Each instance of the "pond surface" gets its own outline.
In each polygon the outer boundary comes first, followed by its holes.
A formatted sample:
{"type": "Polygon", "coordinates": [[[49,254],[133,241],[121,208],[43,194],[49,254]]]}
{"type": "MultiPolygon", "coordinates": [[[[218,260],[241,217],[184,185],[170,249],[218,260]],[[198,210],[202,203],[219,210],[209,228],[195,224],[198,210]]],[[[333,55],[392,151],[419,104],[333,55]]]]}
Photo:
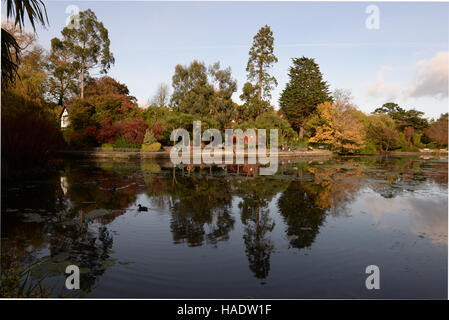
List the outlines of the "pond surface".
{"type": "Polygon", "coordinates": [[[2,186],[1,236],[2,264],[12,257],[23,266],[34,264],[32,276],[55,287],[54,295],[64,294],[65,267],[73,263],[81,268],[81,287],[87,297],[205,298],[447,298],[447,259],[448,165],[447,158],[391,157],[356,157],[310,160],[283,160],[275,176],[257,176],[258,166],[201,167],[171,167],[166,162],[142,161],[108,161],[75,160],[65,162],[60,171],[45,178],[8,182],[2,186]],[[380,270],[380,290],[367,290],[365,267],[376,264],[380,270]],[[138,204],[147,207],[148,211],[138,211],[138,204]]]}

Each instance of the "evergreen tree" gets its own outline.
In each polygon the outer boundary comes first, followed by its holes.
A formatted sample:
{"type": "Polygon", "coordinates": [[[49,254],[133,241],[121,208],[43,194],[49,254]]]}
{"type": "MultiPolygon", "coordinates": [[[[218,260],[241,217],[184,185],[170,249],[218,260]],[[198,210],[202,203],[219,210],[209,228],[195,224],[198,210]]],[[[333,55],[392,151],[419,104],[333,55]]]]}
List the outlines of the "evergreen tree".
{"type": "Polygon", "coordinates": [[[290,79],[282,93],[279,101],[282,110],[294,129],[299,131],[299,137],[304,138],[304,127],[309,119],[315,112],[318,105],[323,102],[332,100],[328,88],[328,84],[324,80],[317,63],[311,58],[302,57],[292,59],[293,63],[289,70],[289,75],[290,79]]]}
{"type": "Polygon", "coordinates": [[[277,80],[268,73],[268,69],[276,62],[279,62],[273,52],[274,48],[273,47],[274,39],[273,34],[269,26],[266,25],[260,29],[253,39],[253,44],[249,52],[249,58],[246,69],[248,73],[248,79],[251,81],[257,81],[257,93],[259,102],[261,105],[263,98],[266,99],[272,98],[270,92],[274,86],[277,86],[277,80]]]}
{"type": "Polygon", "coordinates": [[[415,129],[420,131],[428,127],[428,121],[423,116],[424,112],[419,111],[412,109],[407,111],[399,106],[397,103],[389,102],[382,105],[382,107],[375,109],[374,113],[381,114],[387,114],[394,120],[397,128],[401,131],[405,130],[406,127],[412,127],[415,129]]]}
{"type": "Polygon", "coordinates": [[[273,109],[269,103],[265,101],[259,102],[258,97],[258,91],[257,86],[253,86],[250,82],[246,82],[243,87],[240,97],[241,100],[244,101],[243,105],[239,106],[238,110],[239,116],[239,120],[244,121],[254,120],[260,115],[267,111],[269,111],[273,109]]]}

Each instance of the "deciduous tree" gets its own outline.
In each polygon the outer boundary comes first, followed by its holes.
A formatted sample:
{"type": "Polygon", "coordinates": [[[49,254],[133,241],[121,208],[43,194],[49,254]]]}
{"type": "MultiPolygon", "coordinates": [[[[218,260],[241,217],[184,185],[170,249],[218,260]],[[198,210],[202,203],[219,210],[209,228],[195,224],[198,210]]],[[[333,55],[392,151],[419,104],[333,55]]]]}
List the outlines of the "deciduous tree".
{"type": "Polygon", "coordinates": [[[373,114],[368,117],[367,121],[366,130],[367,138],[371,140],[377,147],[381,152],[385,151],[389,151],[399,147],[399,134],[395,127],[395,123],[393,119],[389,116],[385,114],[373,114]]]}
{"type": "Polygon", "coordinates": [[[309,142],[328,145],[331,149],[341,153],[353,153],[362,148],[364,144],[363,137],[363,126],[356,114],[357,110],[350,106],[338,106],[330,102],[325,102],[317,106],[317,114],[311,122],[315,127],[315,135],[309,139],[309,142]]]}
{"type": "Polygon", "coordinates": [[[431,124],[429,128],[425,131],[426,136],[428,137],[434,142],[440,146],[447,146],[448,144],[448,120],[447,113],[442,115],[441,115],[440,119],[432,123],[431,124]]]}
{"type": "Polygon", "coordinates": [[[117,133],[118,133],[117,126],[115,126],[112,122],[110,117],[106,117],[101,123],[101,128],[97,132],[97,140],[100,144],[105,143],[112,143],[115,141],[117,133]]]}
{"type": "MultiPolygon", "coordinates": [[[[110,49],[110,40],[108,35],[108,31],[104,26],[102,22],[98,21],[95,14],[92,10],[88,9],[80,12],[78,21],[73,21],[70,26],[66,26],[61,32],[63,38],[61,42],[72,55],[73,61],[73,65],[79,73],[80,77],[80,98],[84,97],[85,80],[91,70],[95,69],[99,69],[100,73],[106,74],[109,69],[115,62],[114,57],[110,49]]],[[[76,17],[72,17],[74,20],[76,17]]]]}
{"type": "Polygon", "coordinates": [[[61,40],[57,38],[53,38],[51,41],[51,51],[47,58],[46,68],[49,72],[48,79],[48,86],[49,94],[56,103],[60,106],[64,105],[64,102],[72,97],[77,91],[77,84],[76,79],[78,74],[76,69],[74,66],[71,54],[61,40]]]}
{"type": "Polygon", "coordinates": [[[152,104],[157,106],[160,107],[165,107],[168,105],[169,99],[169,90],[170,90],[169,86],[165,83],[160,83],[158,86],[157,90],[152,100],[152,104]]]}
{"type": "Polygon", "coordinates": [[[411,126],[409,126],[404,128],[404,134],[405,138],[407,141],[409,145],[410,148],[411,146],[412,148],[413,144],[414,128],[411,126]]]}
{"type": "Polygon", "coordinates": [[[171,100],[174,109],[179,112],[191,114],[195,117],[208,117],[218,122],[223,129],[234,118],[235,110],[231,97],[236,90],[236,81],[231,77],[231,68],[220,69],[220,64],[216,63],[207,68],[204,63],[195,60],[188,66],[176,65],[175,72],[172,83],[174,89],[171,100]]]}
{"type": "Polygon", "coordinates": [[[140,118],[135,118],[123,124],[121,131],[122,136],[129,142],[132,143],[138,144],[142,144],[145,134],[146,131],[148,127],[144,120],[140,118]]]}

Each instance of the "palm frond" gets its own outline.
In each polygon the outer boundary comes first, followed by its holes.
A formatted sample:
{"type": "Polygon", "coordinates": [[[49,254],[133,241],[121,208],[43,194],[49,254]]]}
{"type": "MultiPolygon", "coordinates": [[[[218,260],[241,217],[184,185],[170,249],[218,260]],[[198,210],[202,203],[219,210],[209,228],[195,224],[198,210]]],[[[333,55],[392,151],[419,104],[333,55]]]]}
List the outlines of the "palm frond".
{"type": "MultiPolygon", "coordinates": [[[[20,30],[24,27],[25,21],[25,17],[27,16],[35,32],[36,28],[36,21],[45,26],[48,22],[48,18],[46,8],[42,0],[3,0],[6,4],[6,18],[13,18],[14,24],[19,26],[20,30]]],[[[13,35],[2,28],[1,37],[1,52],[2,90],[13,83],[16,77],[19,63],[21,49],[13,35]]]]}
{"type": "Polygon", "coordinates": [[[6,14],[7,18],[13,18],[16,25],[18,25],[21,29],[24,25],[26,14],[30,22],[34,31],[36,27],[35,22],[38,21],[43,25],[48,24],[48,18],[46,8],[42,0],[4,0],[6,3],[6,14]]]}
{"type": "Polygon", "coordinates": [[[14,82],[15,78],[17,74],[19,57],[20,47],[15,38],[8,32],[2,28],[1,31],[1,39],[2,37],[1,46],[1,71],[2,89],[7,87],[14,82]]]}

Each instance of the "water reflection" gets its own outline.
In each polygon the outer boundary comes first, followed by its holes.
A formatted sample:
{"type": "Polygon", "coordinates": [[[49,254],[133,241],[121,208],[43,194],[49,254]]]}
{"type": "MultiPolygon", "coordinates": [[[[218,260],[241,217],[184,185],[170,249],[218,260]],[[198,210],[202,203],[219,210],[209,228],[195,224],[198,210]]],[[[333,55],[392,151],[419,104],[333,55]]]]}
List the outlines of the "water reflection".
{"type": "Polygon", "coordinates": [[[270,256],[274,249],[274,244],[270,237],[270,233],[274,230],[275,224],[270,216],[270,211],[267,207],[270,202],[276,194],[282,190],[285,182],[264,177],[260,177],[259,179],[251,178],[238,181],[237,185],[234,187],[237,195],[241,200],[238,205],[241,217],[241,221],[244,226],[243,238],[250,269],[256,278],[260,279],[264,279],[268,276],[270,269],[270,256]]]}
{"type": "Polygon", "coordinates": [[[328,217],[349,219],[354,212],[352,205],[367,190],[373,191],[372,204],[366,210],[380,222],[388,212],[406,210],[410,220],[410,232],[419,235],[425,233],[436,244],[447,245],[447,194],[442,196],[441,189],[447,190],[447,159],[437,159],[364,157],[298,161],[284,160],[275,176],[258,176],[258,165],[210,167],[206,166],[179,166],[174,168],[166,161],[128,161],[68,162],[59,173],[37,181],[7,181],[6,188],[2,188],[2,266],[12,254],[24,265],[40,260],[42,265],[35,273],[35,277],[63,276],[66,264],[77,264],[82,270],[81,287],[87,292],[99,285],[101,276],[122,258],[113,254],[115,232],[109,228],[117,218],[136,214],[138,201],[143,194],[150,205],[150,211],[169,216],[168,224],[173,246],[201,247],[205,246],[220,250],[220,242],[240,241],[244,248],[248,266],[255,279],[266,281],[270,274],[271,260],[276,248],[275,231],[285,233],[289,248],[297,250],[312,247],[328,217]],[[391,201],[387,202],[377,201],[375,194],[391,201]],[[436,189],[439,197],[428,196],[436,189]],[[409,197],[414,193],[421,196],[409,197]]]}
{"type": "Polygon", "coordinates": [[[304,181],[293,181],[279,199],[278,204],[279,211],[285,220],[287,226],[287,235],[291,246],[300,249],[310,247],[318,233],[320,227],[323,223],[325,219],[326,209],[317,205],[318,201],[316,192],[312,192],[306,188],[304,181]]]}
{"type": "MultiPolygon", "coordinates": [[[[171,200],[170,212],[171,216],[170,228],[173,235],[173,240],[175,244],[186,242],[191,246],[200,246],[205,242],[209,244],[216,245],[218,241],[223,241],[229,238],[229,233],[232,229],[234,225],[234,219],[230,214],[230,209],[232,197],[227,180],[213,180],[196,176],[190,176],[188,177],[180,176],[174,186],[173,183],[167,191],[171,200]]],[[[159,183],[163,184],[160,179],[159,183]]]]}

